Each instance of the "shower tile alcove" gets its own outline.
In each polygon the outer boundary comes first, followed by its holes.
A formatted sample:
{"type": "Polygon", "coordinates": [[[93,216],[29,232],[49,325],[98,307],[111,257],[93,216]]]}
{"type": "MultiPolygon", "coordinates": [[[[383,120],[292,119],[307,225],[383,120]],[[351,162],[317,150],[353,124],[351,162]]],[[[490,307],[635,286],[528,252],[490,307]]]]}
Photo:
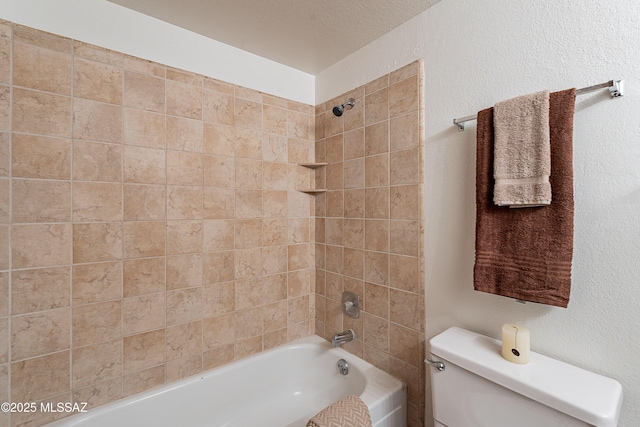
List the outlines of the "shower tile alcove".
{"type": "Polygon", "coordinates": [[[346,349],[406,382],[409,387],[409,426],[422,426],[424,415],[424,303],[423,204],[423,136],[422,63],[417,61],[316,107],[316,131],[315,162],[327,162],[327,166],[316,170],[316,188],[326,188],[327,192],[316,196],[315,254],[316,258],[316,333],[330,340],[333,333],[351,328],[356,332],[356,340],[345,345],[346,349]],[[342,314],[340,302],[342,291],[350,291],[362,296],[363,312],[359,319],[352,319],[342,314]],[[340,117],[333,116],[332,109],[349,98],[355,98],[355,106],[340,117]]]}

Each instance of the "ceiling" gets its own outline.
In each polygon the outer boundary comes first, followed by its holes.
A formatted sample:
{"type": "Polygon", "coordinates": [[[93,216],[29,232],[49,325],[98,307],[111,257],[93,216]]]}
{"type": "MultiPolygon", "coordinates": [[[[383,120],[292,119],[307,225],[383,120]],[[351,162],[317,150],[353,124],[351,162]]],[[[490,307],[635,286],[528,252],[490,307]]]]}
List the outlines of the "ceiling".
{"type": "Polygon", "coordinates": [[[305,72],[313,76],[429,8],[440,0],[132,0],[108,0],[112,2],[210,38],[305,72]]]}

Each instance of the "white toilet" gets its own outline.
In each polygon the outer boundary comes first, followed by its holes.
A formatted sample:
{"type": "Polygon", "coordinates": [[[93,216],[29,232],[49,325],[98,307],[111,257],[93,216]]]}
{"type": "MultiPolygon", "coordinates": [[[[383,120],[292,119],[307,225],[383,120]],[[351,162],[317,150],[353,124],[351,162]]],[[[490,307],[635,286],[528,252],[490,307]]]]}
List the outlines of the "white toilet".
{"type": "Polygon", "coordinates": [[[452,327],[430,340],[431,356],[427,363],[431,364],[431,382],[435,427],[564,427],[583,426],[616,427],[622,400],[622,387],[617,381],[533,352],[529,363],[525,365],[512,364],[501,357],[501,341],[458,328],[452,327]],[[444,370],[438,370],[442,365],[432,362],[443,362],[444,370]]]}

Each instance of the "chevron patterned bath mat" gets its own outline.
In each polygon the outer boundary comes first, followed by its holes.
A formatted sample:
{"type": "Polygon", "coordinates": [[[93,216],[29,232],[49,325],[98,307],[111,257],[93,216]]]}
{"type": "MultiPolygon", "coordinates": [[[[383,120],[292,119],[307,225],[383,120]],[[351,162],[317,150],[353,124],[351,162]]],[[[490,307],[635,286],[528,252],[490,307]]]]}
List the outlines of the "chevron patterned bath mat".
{"type": "Polygon", "coordinates": [[[358,396],[351,395],[329,406],[317,414],[309,420],[306,427],[372,427],[371,417],[368,408],[358,396]]]}

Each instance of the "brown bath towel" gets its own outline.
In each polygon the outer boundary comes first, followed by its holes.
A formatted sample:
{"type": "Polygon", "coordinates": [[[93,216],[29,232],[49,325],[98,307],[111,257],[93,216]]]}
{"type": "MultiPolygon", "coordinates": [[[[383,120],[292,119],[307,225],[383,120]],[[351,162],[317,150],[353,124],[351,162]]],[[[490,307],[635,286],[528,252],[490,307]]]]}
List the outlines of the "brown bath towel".
{"type": "Polygon", "coordinates": [[[364,402],[357,396],[351,395],[329,406],[317,414],[307,422],[306,427],[372,427],[372,424],[368,408],[364,402]]]}
{"type": "Polygon", "coordinates": [[[553,203],[549,206],[524,209],[512,209],[493,205],[493,107],[478,112],[477,139],[476,204],[477,210],[476,235],[476,259],[474,269],[474,286],[476,290],[529,301],[563,307],[567,307],[570,293],[573,244],[573,216],[574,210],[573,191],[572,143],[575,88],[550,94],[550,114],[551,185],[553,193],[553,203]]]}

